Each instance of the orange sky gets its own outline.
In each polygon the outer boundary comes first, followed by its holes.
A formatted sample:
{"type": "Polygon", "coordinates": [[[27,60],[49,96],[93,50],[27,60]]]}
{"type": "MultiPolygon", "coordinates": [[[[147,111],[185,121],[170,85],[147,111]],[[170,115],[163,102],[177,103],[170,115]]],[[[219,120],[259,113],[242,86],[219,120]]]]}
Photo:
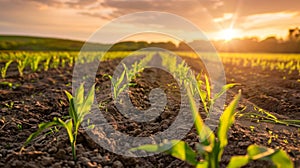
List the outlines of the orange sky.
{"type": "MultiPolygon", "coordinates": [[[[0,0],[0,34],[6,34],[29,35],[66,38],[71,39],[87,40],[95,31],[112,20],[121,16],[135,12],[152,11],[160,11],[172,13],[180,16],[190,21],[203,31],[208,38],[213,39],[226,39],[256,36],[263,38],[274,35],[278,37],[286,37],[289,28],[300,26],[300,3],[296,0],[194,0],[98,0],[0,0]]],[[[184,32],[187,37],[183,40],[190,41],[195,40],[195,34],[184,29],[171,20],[163,20],[162,22],[170,24],[168,27],[160,27],[175,32],[184,32]]],[[[133,39],[149,41],[166,41],[171,39],[160,36],[149,35],[140,35],[135,38],[126,38],[131,40],[133,39]]],[[[125,22],[121,27],[110,31],[112,36],[127,29],[139,29],[139,24],[127,26],[125,22]]],[[[160,26],[159,23],[152,24],[157,21],[150,18],[135,18],[137,23],[142,23],[148,26],[160,26]]],[[[102,39],[98,42],[111,42],[110,39],[102,39]]]]}

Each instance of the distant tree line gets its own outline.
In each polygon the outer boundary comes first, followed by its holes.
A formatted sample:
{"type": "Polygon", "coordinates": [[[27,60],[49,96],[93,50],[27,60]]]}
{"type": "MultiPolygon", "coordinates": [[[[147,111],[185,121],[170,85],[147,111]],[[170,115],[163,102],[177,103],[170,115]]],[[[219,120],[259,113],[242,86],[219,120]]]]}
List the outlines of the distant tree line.
{"type": "Polygon", "coordinates": [[[171,42],[148,43],[146,42],[121,42],[114,45],[110,50],[114,51],[118,50],[125,51],[129,51],[138,50],[143,48],[154,47],[163,48],[168,50],[177,51],[191,51],[193,47],[193,49],[204,52],[208,52],[216,50],[220,52],[257,52],[280,53],[300,53],[300,40],[280,40],[275,37],[269,37],[259,42],[256,38],[234,39],[230,41],[211,41],[211,42],[203,40],[196,40],[188,43],[180,42],[178,46],[171,42]]]}

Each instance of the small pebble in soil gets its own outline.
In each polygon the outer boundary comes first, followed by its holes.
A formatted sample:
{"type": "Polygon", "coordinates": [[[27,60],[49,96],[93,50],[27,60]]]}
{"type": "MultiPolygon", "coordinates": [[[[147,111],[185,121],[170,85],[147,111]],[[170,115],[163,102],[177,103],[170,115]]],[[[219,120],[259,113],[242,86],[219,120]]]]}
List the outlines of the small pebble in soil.
{"type": "Polygon", "coordinates": [[[240,147],[247,147],[252,144],[250,143],[252,142],[247,141],[245,142],[238,142],[238,144],[236,144],[240,147]]]}
{"type": "Polygon", "coordinates": [[[91,157],[91,161],[95,162],[100,163],[102,159],[102,156],[100,154],[96,154],[98,155],[96,156],[91,157]]]}
{"type": "Polygon", "coordinates": [[[39,120],[32,118],[31,117],[28,121],[30,122],[28,123],[34,124],[39,122],[39,120]]]}
{"type": "Polygon", "coordinates": [[[90,161],[87,157],[80,157],[78,160],[83,163],[86,163],[90,161]]]}
{"type": "Polygon", "coordinates": [[[89,168],[97,168],[98,167],[96,162],[90,162],[90,161],[86,163],[89,168]]]}
{"type": "Polygon", "coordinates": [[[6,156],[7,154],[7,150],[5,149],[1,149],[0,152],[3,156],[6,156]]]}
{"type": "Polygon", "coordinates": [[[56,158],[60,158],[61,159],[65,158],[66,152],[64,149],[59,149],[55,156],[56,158]]]}
{"type": "Polygon", "coordinates": [[[68,165],[72,167],[76,166],[75,165],[75,162],[73,161],[68,161],[68,165]]]}
{"type": "Polygon", "coordinates": [[[53,112],[49,115],[52,117],[61,117],[61,114],[57,112],[53,112]]]}
{"type": "Polygon", "coordinates": [[[18,167],[22,165],[22,162],[18,160],[16,160],[12,162],[11,165],[11,166],[16,167],[18,167]]]}
{"type": "Polygon", "coordinates": [[[112,167],[115,168],[123,168],[124,167],[122,163],[123,162],[121,162],[117,160],[118,161],[114,161],[112,167]]]}
{"type": "Polygon", "coordinates": [[[32,168],[38,168],[38,167],[35,162],[31,162],[33,161],[27,163],[26,162],[25,167],[32,168]]]}
{"type": "Polygon", "coordinates": [[[52,154],[53,153],[57,152],[57,148],[54,146],[52,147],[47,151],[52,154]]]}
{"type": "Polygon", "coordinates": [[[53,157],[48,157],[46,156],[42,157],[41,161],[42,159],[42,162],[41,162],[43,166],[47,166],[52,164],[54,162],[54,158],[53,157]]]}
{"type": "Polygon", "coordinates": [[[62,163],[61,162],[57,162],[53,164],[52,167],[54,168],[58,168],[63,167],[61,165],[62,163]]]}

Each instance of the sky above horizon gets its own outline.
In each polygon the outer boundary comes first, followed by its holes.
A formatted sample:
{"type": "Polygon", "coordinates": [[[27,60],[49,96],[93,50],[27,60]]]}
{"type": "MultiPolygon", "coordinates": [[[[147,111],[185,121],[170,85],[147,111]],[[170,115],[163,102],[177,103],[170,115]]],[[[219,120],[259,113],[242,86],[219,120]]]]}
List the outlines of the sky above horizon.
{"type": "MultiPolygon", "coordinates": [[[[105,0],[4,0],[0,0],[0,34],[27,35],[65,38],[69,39],[86,40],[98,29],[119,17],[136,12],[153,11],[168,12],[184,18],[197,26],[210,39],[226,39],[250,37],[256,36],[261,39],[271,36],[276,36],[279,38],[285,38],[288,34],[288,29],[300,26],[300,3],[295,0],[209,0],[105,0]]],[[[130,29],[138,31],[141,25],[151,27],[158,27],[162,30],[167,29],[175,35],[179,32],[183,32],[187,34],[184,40],[189,41],[196,40],[195,34],[184,28],[175,21],[171,19],[162,19],[160,23],[157,18],[147,17],[132,17],[130,21],[110,31],[106,36],[112,36],[121,32],[125,32],[130,29]]],[[[164,41],[170,40],[169,37],[158,35],[145,34],[125,38],[129,40],[164,41]]],[[[111,42],[109,38],[103,38],[98,42],[111,42]]]]}

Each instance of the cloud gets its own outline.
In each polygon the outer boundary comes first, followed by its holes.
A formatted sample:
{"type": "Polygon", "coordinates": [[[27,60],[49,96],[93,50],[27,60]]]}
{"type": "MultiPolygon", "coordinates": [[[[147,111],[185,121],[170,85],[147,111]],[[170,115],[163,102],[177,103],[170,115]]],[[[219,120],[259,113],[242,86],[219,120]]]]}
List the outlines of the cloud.
{"type": "Polygon", "coordinates": [[[160,11],[169,12],[181,15],[190,18],[191,16],[195,17],[200,15],[203,11],[206,11],[212,9],[216,9],[222,6],[223,2],[220,0],[170,0],[166,1],[160,0],[136,0],[130,1],[110,0],[104,0],[101,4],[105,7],[110,7],[116,9],[115,14],[120,15],[122,15],[127,14],[132,12],[149,11],[160,11]]]}
{"type": "MultiPolygon", "coordinates": [[[[27,0],[29,1],[42,6],[58,8],[71,9],[91,9],[101,7],[101,4],[102,0],[66,0],[27,0]]],[[[20,1],[18,0],[11,0],[14,1],[20,1]]]]}
{"type": "Polygon", "coordinates": [[[268,26],[268,27],[278,25],[278,23],[282,24],[286,24],[290,22],[293,18],[298,16],[299,18],[299,13],[297,12],[278,12],[274,13],[270,13],[256,14],[245,17],[245,18],[242,24],[240,25],[245,29],[249,29],[260,28],[268,26]]]}
{"type": "MultiPolygon", "coordinates": [[[[218,11],[219,8],[225,4],[222,0],[170,0],[166,1],[162,0],[74,0],[28,0],[31,2],[49,7],[59,8],[85,10],[83,11],[78,11],[86,16],[88,12],[90,15],[88,16],[99,17],[103,17],[97,13],[101,10],[107,8],[113,9],[114,12],[109,14],[110,19],[134,12],[147,11],[161,11],[170,12],[181,15],[187,17],[196,16],[203,11],[214,10],[218,11]]],[[[19,0],[11,0],[14,1],[21,1],[19,0]]],[[[219,16],[222,16],[221,12],[219,16]]],[[[105,15],[104,18],[108,18],[105,15]]]]}
{"type": "Polygon", "coordinates": [[[224,12],[223,17],[215,18],[212,20],[215,22],[222,22],[232,19],[234,15],[232,14],[234,13],[225,13],[224,12]]]}

